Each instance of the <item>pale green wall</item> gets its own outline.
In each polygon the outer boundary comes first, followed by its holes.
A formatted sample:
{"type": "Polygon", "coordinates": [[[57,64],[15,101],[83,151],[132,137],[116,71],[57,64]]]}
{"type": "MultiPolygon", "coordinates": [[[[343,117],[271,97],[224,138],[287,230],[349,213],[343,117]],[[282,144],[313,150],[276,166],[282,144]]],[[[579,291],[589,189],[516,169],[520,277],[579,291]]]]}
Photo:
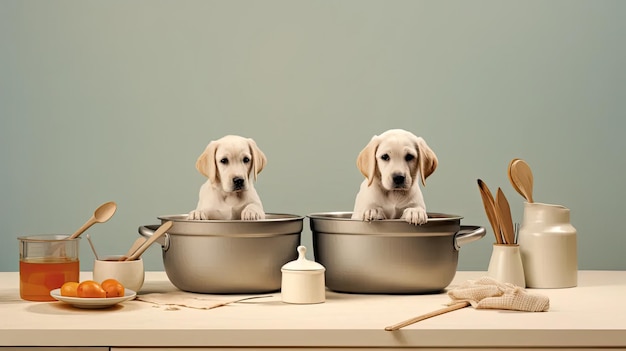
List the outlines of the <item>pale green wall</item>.
{"type": "MultiPolygon", "coordinates": [[[[424,192],[429,211],[463,215],[463,223],[488,226],[475,180],[481,177],[494,190],[501,185],[512,204],[514,220],[521,221],[522,199],[511,187],[506,176],[507,161],[516,156],[527,160],[535,172],[535,200],[568,206],[579,235],[579,266],[583,269],[626,269],[624,222],[625,123],[626,1],[154,1],[62,1],[0,0],[0,190],[1,222],[0,271],[17,271],[17,235],[37,233],[68,233],[79,227],[99,204],[113,199],[120,207],[112,220],[89,231],[101,253],[122,253],[137,236],[138,225],[158,223],[156,216],[187,212],[195,207],[198,190],[204,179],[194,168],[195,160],[210,140],[232,133],[254,138],[270,160],[256,184],[267,211],[306,214],[317,211],[351,210],[361,176],[355,165],[355,157],[371,136],[390,128],[405,128],[425,138],[440,158],[440,166],[428,181],[424,192]]],[[[494,235],[489,231],[487,238],[461,248],[459,270],[486,270],[494,235]]],[[[148,270],[162,270],[160,248],[154,245],[145,256],[148,270]]],[[[82,245],[82,269],[91,270],[93,257],[85,240],[82,245]]],[[[303,244],[310,246],[310,232],[306,223],[303,244]]]]}

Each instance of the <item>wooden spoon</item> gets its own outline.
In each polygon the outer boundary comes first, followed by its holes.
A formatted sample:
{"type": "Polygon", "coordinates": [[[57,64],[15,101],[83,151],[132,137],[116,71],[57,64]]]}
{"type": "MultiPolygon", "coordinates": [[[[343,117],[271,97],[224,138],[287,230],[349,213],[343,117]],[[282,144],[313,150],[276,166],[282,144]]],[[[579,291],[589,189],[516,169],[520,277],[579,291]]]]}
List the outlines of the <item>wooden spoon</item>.
{"type": "Polygon", "coordinates": [[[108,202],[103,204],[96,209],[94,213],[88,221],[69,237],[66,239],[75,239],[94,224],[97,223],[103,223],[109,220],[113,216],[116,211],[117,207],[115,202],[108,202]]]}
{"type": "Polygon", "coordinates": [[[135,241],[124,255],[116,259],[119,261],[124,261],[130,256],[137,251],[139,247],[140,247],[145,243],[147,239],[143,237],[138,237],[135,241]]]}
{"type": "Polygon", "coordinates": [[[423,320],[437,316],[446,313],[461,309],[466,307],[470,305],[470,302],[462,301],[463,302],[458,302],[454,304],[444,308],[439,309],[417,317],[412,318],[394,325],[386,327],[385,328],[386,331],[394,331],[423,320]]]}
{"type": "Polygon", "coordinates": [[[512,166],[512,177],[514,182],[516,183],[520,193],[524,196],[529,203],[533,203],[533,183],[534,181],[532,172],[528,164],[523,160],[519,158],[512,166]]]}
{"type": "Polygon", "coordinates": [[[489,189],[485,183],[480,179],[477,180],[485,211],[488,219],[492,227],[496,239],[496,243],[501,244],[503,243],[500,226],[497,216],[496,212],[494,199],[489,189]]]}
{"type": "Polygon", "coordinates": [[[132,255],[125,259],[128,261],[138,259],[148,247],[164,234],[168,230],[170,229],[173,223],[172,221],[167,221],[160,226],[132,255]]]}
{"type": "Polygon", "coordinates": [[[513,158],[510,162],[508,166],[507,171],[508,178],[512,186],[518,193],[524,197],[525,197],[523,193],[520,190],[517,183],[514,180],[512,175],[513,171],[512,170],[515,163],[521,159],[518,158],[513,158]]]}
{"type": "Polygon", "coordinates": [[[509,203],[501,189],[502,188],[498,188],[496,198],[496,208],[498,213],[498,217],[504,240],[504,244],[515,244],[515,234],[509,203]]]}

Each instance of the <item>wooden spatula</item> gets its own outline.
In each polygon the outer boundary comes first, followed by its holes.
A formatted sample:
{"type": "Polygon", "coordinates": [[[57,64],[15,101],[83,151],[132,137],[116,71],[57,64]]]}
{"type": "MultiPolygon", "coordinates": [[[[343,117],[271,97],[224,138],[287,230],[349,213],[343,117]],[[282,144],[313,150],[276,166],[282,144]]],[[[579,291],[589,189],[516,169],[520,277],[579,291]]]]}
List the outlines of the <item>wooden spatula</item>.
{"type": "Polygon", "coordinates": [[[487,217],[492,227],[496,239],[496,243],[502,244],[503,242],[500,226],[496,212],[495,203],[494,199],[489,189],[486,184],[480,179],[478,179],[478,184],[484,207],[487,217]]]}
{"type": "Polygon", "coordinates": [[[505,244],[515,244],[515,234],[509,203],[502,190],[499,188],[497,188],[496,207],[498,214],[498,218],[502,232],[503,239],[505,244]]]}

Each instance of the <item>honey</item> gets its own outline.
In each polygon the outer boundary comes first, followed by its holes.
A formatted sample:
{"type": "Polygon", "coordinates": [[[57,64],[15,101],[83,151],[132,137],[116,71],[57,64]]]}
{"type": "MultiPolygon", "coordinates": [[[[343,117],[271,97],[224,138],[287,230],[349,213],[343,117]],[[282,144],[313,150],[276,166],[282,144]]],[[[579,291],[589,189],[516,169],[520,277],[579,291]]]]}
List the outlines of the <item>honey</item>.
{"type": "Polygon", "coordinates": [[[32,258],[24,260],[20,260],[20,295],[22,299],[33,301],[54,301],[55,299],[50,296],[50,291],[61,287],[65,282],[74,281],[79,282],[79,260],[65,257],[47,257],[45,258],[32,258]]]}

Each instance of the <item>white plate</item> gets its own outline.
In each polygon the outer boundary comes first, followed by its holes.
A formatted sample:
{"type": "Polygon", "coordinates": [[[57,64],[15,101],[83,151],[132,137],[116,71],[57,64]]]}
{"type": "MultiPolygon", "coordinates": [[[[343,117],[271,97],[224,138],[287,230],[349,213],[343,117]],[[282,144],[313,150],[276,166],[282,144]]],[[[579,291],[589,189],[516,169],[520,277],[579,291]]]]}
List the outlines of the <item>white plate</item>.
{"type": "Polygon", "coordinates": [[[100,298],[86,298],[74,297],[62,296],[59,289],[51,290],[50,294],[53,298],[71,305],[78,308],[91,309],[105,308],[110,307],[119,303],[133,299],[136,297],[136,292],[132,290],[125,289],[125,293],[123,297],[100,298]]]}

